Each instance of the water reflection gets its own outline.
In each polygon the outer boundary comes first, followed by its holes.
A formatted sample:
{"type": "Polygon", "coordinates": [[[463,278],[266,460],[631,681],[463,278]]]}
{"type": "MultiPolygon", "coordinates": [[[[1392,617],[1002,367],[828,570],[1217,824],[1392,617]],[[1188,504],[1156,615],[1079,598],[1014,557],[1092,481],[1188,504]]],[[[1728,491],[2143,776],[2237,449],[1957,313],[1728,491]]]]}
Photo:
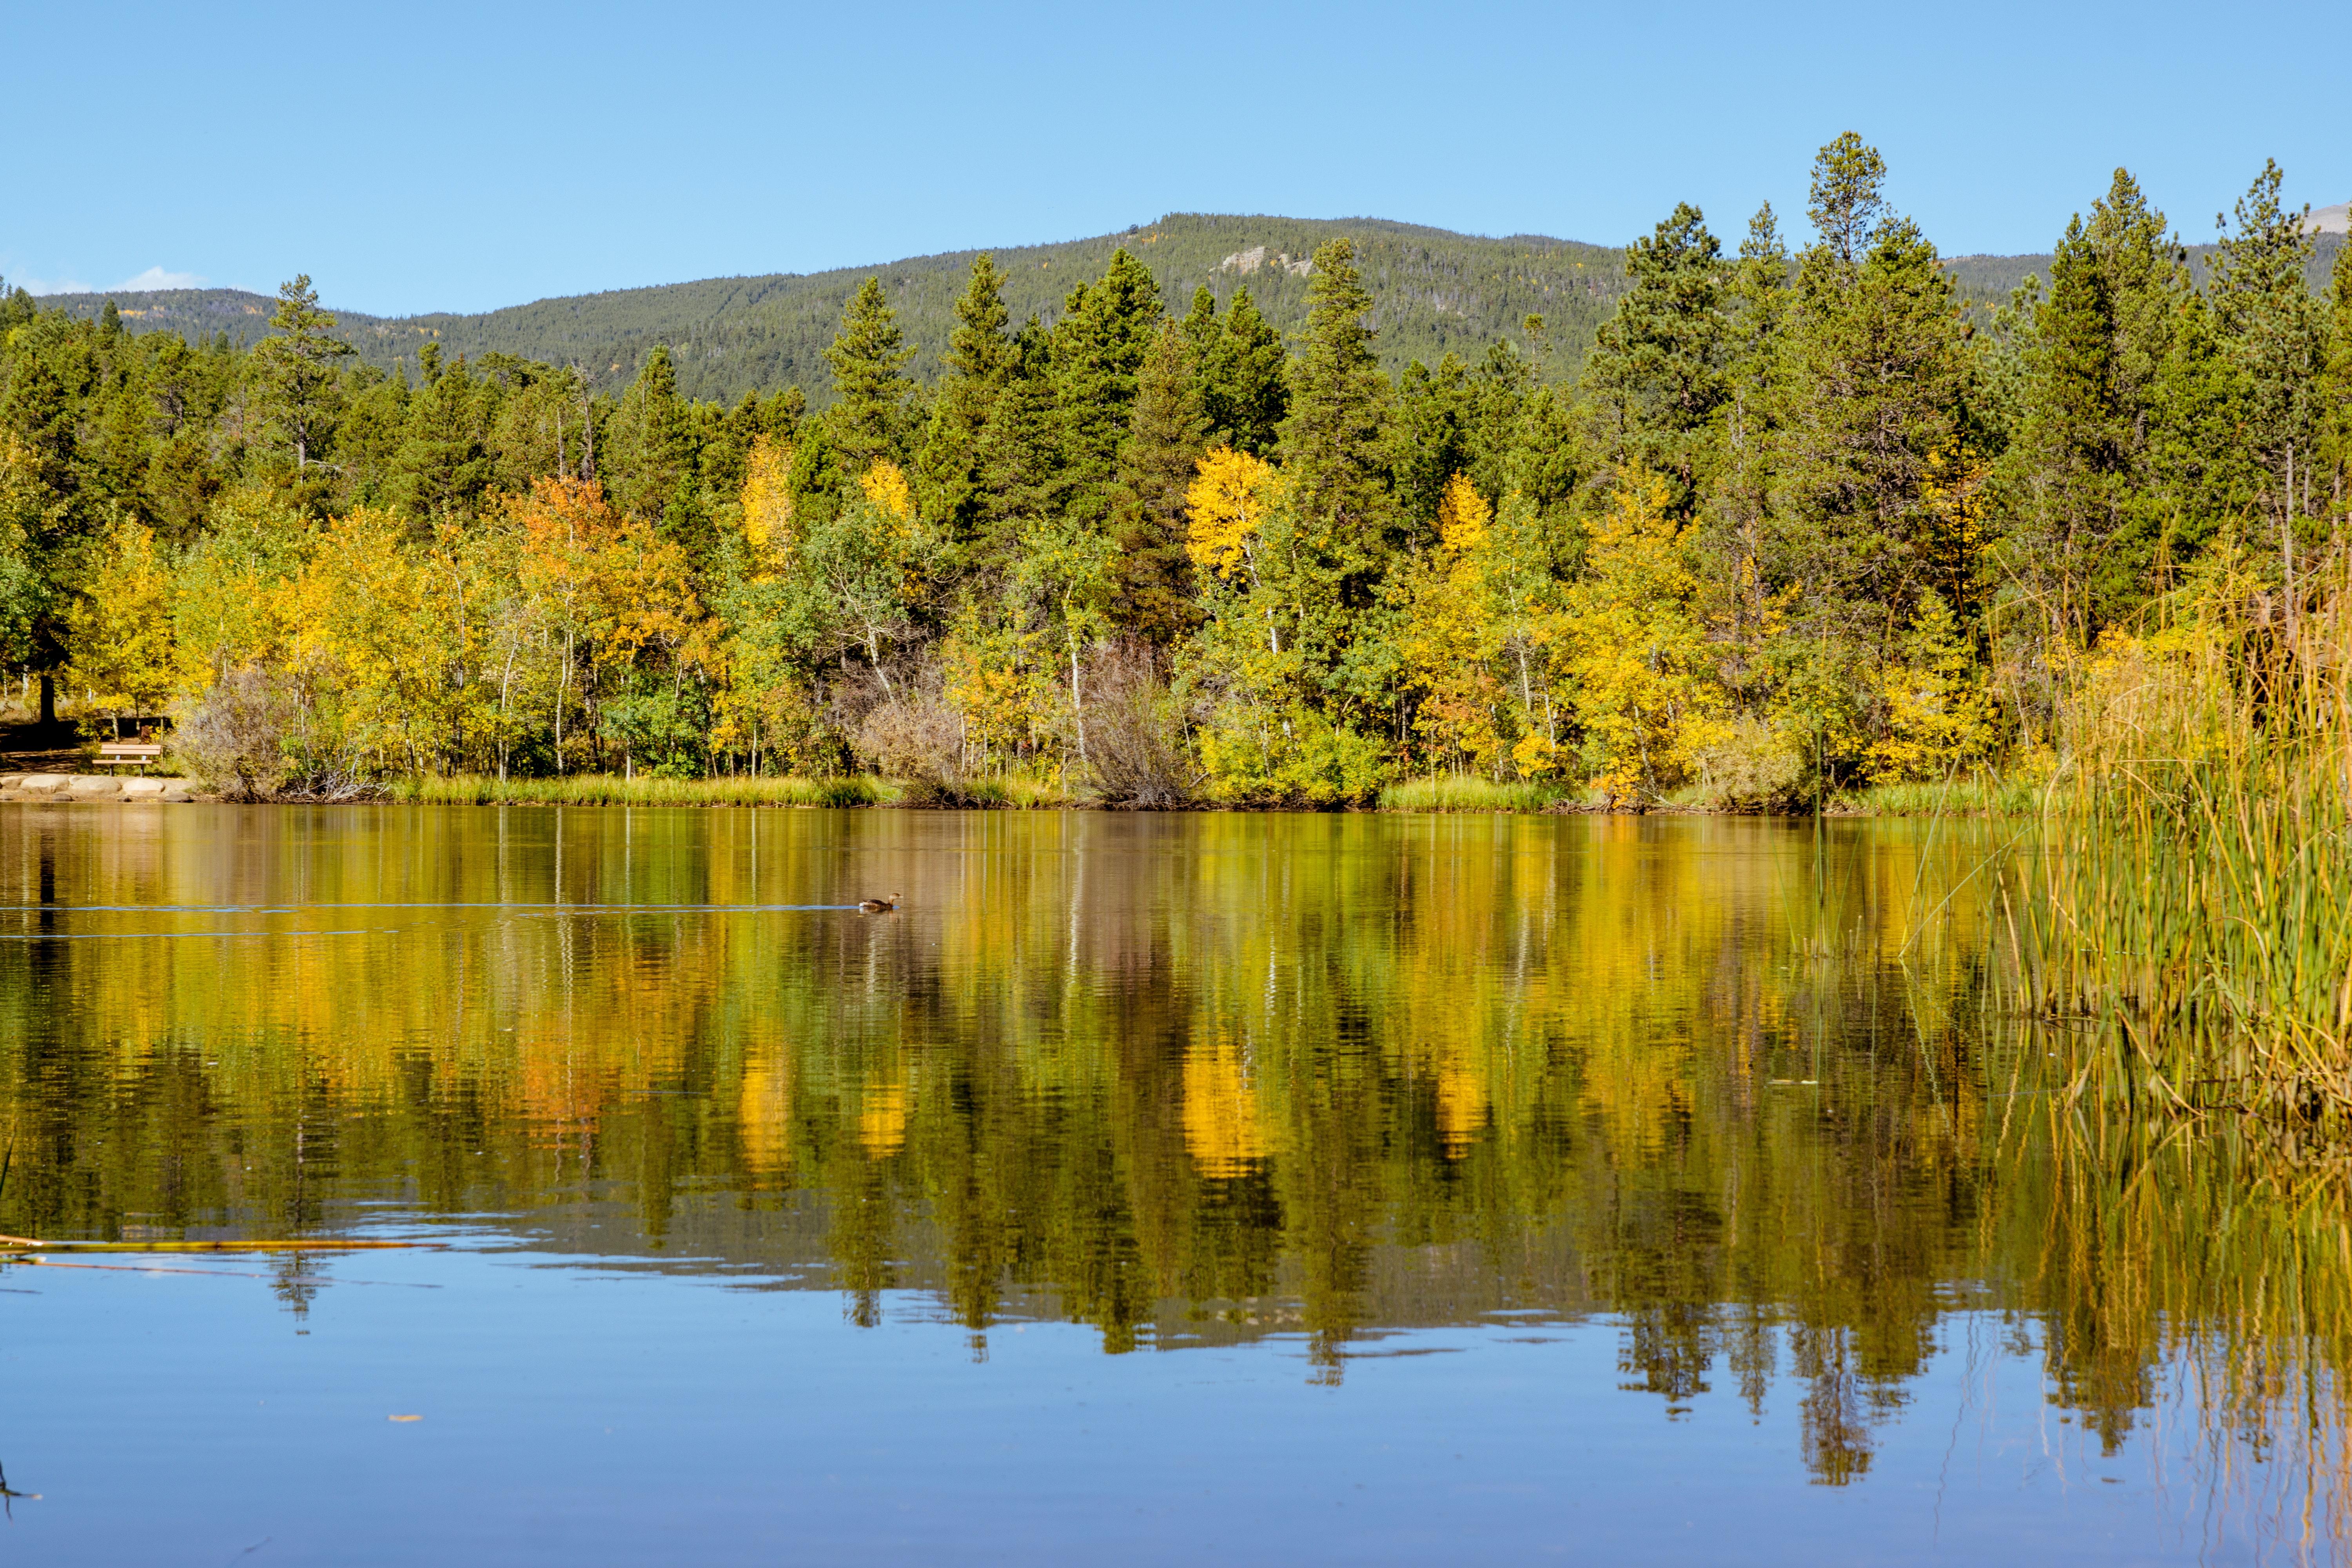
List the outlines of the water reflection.
{"type": "MultiPolygon", "coordinates": [[[[1961,883],[1988,847],[1920,826],[1633,819],[40,806],[0,814],[0,1093],[13,1149],[0,1231],[104,1238],[225,1228],[280,1235],[420,1213],[507,1226],[537,1245],[824,1285],[871,1324],[894,1289],[928,1291],[982,1354],[1005,1320],[1055,1314],[1094,1325],[1108,1352],[1303,1335],[1313,1378],[1335,1384],[1391,1331],[1517,1314],[1617,1322],[1623,1386],[1676,1418],[1719,1382],[1760,1411],[1779,1379],[1801,1383],[1801,1463],[1818,1483],[1853,1484],[1958,1324],[2005,1326],[1995,1353],[2042,1359],[2052,1402],[2114,1453],[2177,1385],[2231,1461],[2292,1458],[2314,1511],[2341,1508],[2348,1259],[2340,1190],[2158,1127],[2103,1122],[2041,1075],[2042,1046],[1997,1015],[1991,905],[1961,883]],[[901,888],[898,914],[799,908],[901,888]]],[[[278,1288],[298,1310],[316,1287],[294,1268],[278,1288]]]]}

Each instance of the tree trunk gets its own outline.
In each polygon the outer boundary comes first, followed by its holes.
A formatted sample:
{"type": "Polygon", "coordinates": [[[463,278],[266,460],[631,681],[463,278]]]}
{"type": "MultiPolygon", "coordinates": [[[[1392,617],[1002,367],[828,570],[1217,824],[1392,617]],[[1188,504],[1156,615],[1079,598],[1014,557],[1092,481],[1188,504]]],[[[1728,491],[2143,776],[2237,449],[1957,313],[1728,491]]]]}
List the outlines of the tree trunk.
{"type": "Polygon", "coordinates": [[[1073,702],[1079,757],[1082,766],[1089,765],[1088,761],[1083,703],[1079,657],[1080,646],[1078,639],[1074,634],[1070,639],[1073,702]]]}
{"type": "Polygon", "coordinates": [[[44,671],[39,674],[39,701],[38,722],[45,727],[54,725],[57,721],[54,672],[44,671]]]}

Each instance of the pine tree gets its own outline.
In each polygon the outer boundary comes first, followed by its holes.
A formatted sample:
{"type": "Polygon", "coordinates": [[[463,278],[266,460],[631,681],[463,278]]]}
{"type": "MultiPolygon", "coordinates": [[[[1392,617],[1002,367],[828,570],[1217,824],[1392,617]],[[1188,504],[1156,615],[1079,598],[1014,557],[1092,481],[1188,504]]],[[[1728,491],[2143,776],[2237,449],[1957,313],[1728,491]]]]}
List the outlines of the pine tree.
{"type": "Polygon", "coordinates": [[[1065,427],[1055,393],[1049,338],[1033,318],[1011,341],[1003,384],[980,440],[981,569],[1000,571],[1011,564],[1023,527],[1059,513],[1066,504],[1069,488],[1063,449],[1065,427]]]}
{"type": "Polygon", "coordinates": [[[1772,480],[1772,462],[1785,396],[1785,333],[1790,297],[1788,254],[1769,201],[1752,216],[1727,289],[1727,321],[1725,346],[1723,451],[1717,474],[1714,522],[1721,531],[1729,566],[1727,581],[1738,591],[1738,641],[1762,624],[1765,607],[1764,539],[1772,480]]]}
{"type": "Polygon", "coordinates": [[[2288,213],[2278,203],[2283,175],[2273,160],[2235,206],[2237,231],[2218,244],[2208,283],[2216,322],[2244,375],[2247,443],[2262,474],[2266,508],[2276,531],[2292,624],[2300,545],[2298,521],[2305,513],[2326,352],[2325,318],[2305,279],[2315,240],[2303,226],[2308,209],[2288,213]]]}
{"type": "Polygon", "coordinates": [[[844,469],[852,477],[860,476],[877,460],[905,461],[908,401],[915,385],[902,372],[915,351],[907,347],[878,278],[868,278],[851,300],[838,331],[825,356],[835,376],[835,401],[825,416],[831,443],[844,469]]]}
{"type": "Polygon", "coordinates": [[[2000,483],[2010,518],[2004,551],[2008,574],[2053,635],[2082,648],[2095,642],[2101,626],[2137,607],[2151,589],[2156,556],[2178,514],[2155,493],[2150,454],[2162,412],[2157,405],[2158,379],[2189,283],[2159,214],[2149,207],[2128,172],[2118,169],[2107,195],[2070,224],[2053,257],[2049,298],[2034,306],[2030,331],[2021,347],[2013,438],[2000,463],[2000,483]]]}
{"type": "Polygon", "coordinates": [[[1112,529],[1119,548],[1118,593],[1126,621],[1147,637],[1167,643],[1189,629],[1196,618],[1191,605],[1190,563],[1185,549],[1185,497],[1208,443],[1189,336],[1176,321],[1164,321],[1139,374],[1138,395],[1118,459],[1119,493],[1112,529]]]}
{"type": "Polygon", "coordinates": [[[1389,487],[1387,421],[1391,391],[1372,351],[1371,299],[1363,286],[1349,239],[1328,241],[1313,256],[1308,316],[1289,367],[1291,400],[1279,437],[1286,487],[1296,541],[1291,595],[1298,620],[1295,645],[1319,674],[1327,696],[1367,700],[1379,681],[1367,668],[1346,668],[1352,646],[1370,626],[1363,614],[1372,605],[1380,575],[1402,538],[1402,513],[1389,487]]]}
{"type": "Polygon", "coordinates": [[[1773,506],[1777,581],[1801,585],[1817,628],[1859,632],[1882,649],[1909,622],[1918,592],[1934,586],[1956,610],[1973,614],[1978,597],[1972,563],[1953,550],[1958,521],[1953,492],[1966,474],[1962,421],[1970,374],[1951,288],[1934,248],[1909,219],[1889,216],[1875,186],[1884,163],[1850,133],[1823,150],[1815,168],[1812,218],[1820,237],[1801,258],[1789,335],[1790,397],[1773,506]]]}
{"type": "Polygon", "coordinates": [[[1448,352],[1434,371],[1416,360],[1409,363],[1398,383],[1393,414],[1390,423],[1395,493],[1410,525],[1409,545],[1418,552],[1434,540],[1438,509],[1449,481],[1470,467],[1471,391],[1468,372],[1458,357],[1448,352]]]}
{"type": "Polygon", "coordinates": [[[988,252],[974,260],[970,282],[954,308],[957,319],[915,474],[925,516],[947,528],[953,538],[968,539],[981,520],[981,437],[1011,368],[1012,346],[1007,329],[1009,316],[1002,298],[1003,279],[988,252]]]}
{"type": "Polygon", "coordinates": [[[1524,418],[1528,395],[1536,381],[1536,367],[1508,342],[1499,339],[1491,343],[1470,376],[1465,436],[1467,474],[1485,496],[1499,497],[1507,493],[1516,452],[1525,439],[1524,418]]]}
{"type": "Polygon", "coordinates": [[[2352,241],[2339,245],[2326,300],[2329,350],[2326,369],[2321,384],[2317,455],[2326,481],[2329,512],[2338,529],[2352,532],[2352,241]]]}
{"type": "Polygon", "coordinates": [[[469,374],[462,358],[446,371],[439,363],[438,343],[423,344],[424,389],[407,400],[405,426],[392,458],[388,487],[389,500],[415,514],[428,516],[471,510],[488,484],[492,468],[487,439],[488,389],[469,374]]]}
{"type": "Polygon", "coordinates": [[[1706,229],[1700,210],[1685,202],[1625,252],[1630,289],[1599,334],[1585,375],[1607,415],[1619,457],[1668,479],[1674,487],[1671,510],[1686,519],[1696,506],[1711,424],[1728,394],[1725,377],[1727,327],[1723,308],[1726,279],[1719,243],[1706,229]]]}
{"type": "Polygon", "coordinates": [[[1136,396],[1140,371],[1165,316],[1151,273],[1122,247],[1115,252],[1100,281],[1074,290],[1052,335],[1054,372],[1064,426],[1063,450],[1071,506],[1084,518],[1102,518],[1113,503],[1119,447],[1136,396]]]}
{"type": "Polygon", "coordinates": [[[1186,330],[1195,334],[1204,411],[1209,419],[1212,443],[1269,458],[1276,447],[1289,397],[1286,356],[1281,335],[1259,311],[1246,288],[1238,289],[1219,331],[1215,330],[1213,301],[1207,300],[1205,289],[1197,296],[1186,330]]]}
{"type": "Polygon", "coordinates": [[[299,275],[278,289],[278,303],[268,322],[277,335],[265,339],[253,350],[253,362],[266,390],[269,413],[288,440],[298,473],[317,458],[330,432],[335,362],[353,353],[350,345],[328,335],[337,319],[320,309],[309,275],[299,275]]]}
{"type": "Polygon", "coordinates": [[[1196,375],[1203,374],[1222,331],[1214,293],[1204,284],[1196,287],[1189,311],[1180,323],[1192,354],[1196,375]]]}

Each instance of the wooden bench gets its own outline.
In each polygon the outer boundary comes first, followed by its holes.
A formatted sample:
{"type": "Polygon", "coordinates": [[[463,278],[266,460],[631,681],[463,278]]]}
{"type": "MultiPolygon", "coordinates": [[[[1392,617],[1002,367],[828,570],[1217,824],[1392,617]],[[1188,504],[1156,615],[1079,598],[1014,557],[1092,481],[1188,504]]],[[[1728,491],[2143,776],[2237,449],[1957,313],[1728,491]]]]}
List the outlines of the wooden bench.
{"type": "Polygon", "coordinates": [[[158,742],[104,742],[100,745],[97,760],[100,764],[110,766],[137,765],[143,773],[148,766],[162,758],[165,748],[158,742]]]}

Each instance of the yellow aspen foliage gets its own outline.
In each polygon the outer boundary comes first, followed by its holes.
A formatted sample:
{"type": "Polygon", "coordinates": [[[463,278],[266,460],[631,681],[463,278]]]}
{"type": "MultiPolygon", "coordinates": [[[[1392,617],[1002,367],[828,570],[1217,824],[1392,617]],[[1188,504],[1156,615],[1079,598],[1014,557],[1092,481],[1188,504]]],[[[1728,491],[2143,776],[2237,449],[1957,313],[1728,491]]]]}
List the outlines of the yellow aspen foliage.
{"type": "Polygon", "coordinates": [[[1400,646],[1410,678],[1422,692],[1412,727],[1431,746],[1433,758],[1454,758],[1480,773],[1492,773],[1511,746],[1508,689],[1499,672],[1510,617],[1507,591],[1497,595],[1492,508],[1466,476],[1456,473],[1444,489],[1438,513],[1440,546],[1411,590],[1411,608],[1400,646]]]}
{"type": "Polygon", "coordinates": [[[1227,447],[1215,448],[1199,458],[1185,497],[1189,521],[1187,550],[1195,563],[1229,581],[1245,568],[1255,580],[1257,567],[1256,550],[1267,519],[1280,500],[1282,480],[1279,470],[1262,458],[1227,447]]]}
{"type": "Polygon", "coordinates": [[[1566,595],[1562,623],[1579,710],[1594,765],[1593,784],[1614,801],[1653,796],[1686,777],[1693,752],[1714,736],[1713,711],[1719,704],[1703,637],[1692,608],[1698,588],[1678,525],[1667,510],[1668,490],[1654,475],[1629,474],[1593,531],[1585,574],[1566,595]]]}
{"type": "Polygon", "coordinates": [[[861,491],[869,502],[902,523],[911,523],[915,515],[915,501],[910,484],[898,464],[887,458],[875,460],[859,480],[861,491]]]}
{"type": "Polygon", "coordinates": [[[174,687],[184,693],[206,690],[233,667],[277,660],[286,632],[279,616],[283,585],[299,571],[311,545],[312,525],[279,498],[258,486],[233,489],[215,500],[211,516],[211,531],[182,558],[173,614],[173,645],[179,667],[174,687]]]}
{"type": "Polygon", "coordinates": [[[1001,754],[1016,754],[1034,744],[1042,733],[1050,731],[1064,705],[1046,666],[1052,650],[1045,647],[1046,633],[1041,626],[984,621],[974,616],[958,626],[943,647],[943,697],[963,720],[969,742],[1001,754]]]}
{"type": "Polygon", "coordinates": [[[1441,498],[1437,517],[1441,542],[1446,550],[1459,554],[1473,552],[1488,542],[1493,510],[1466,476],[1457,472],[1448,480],[1441,498]]]}
{"type": "Polygon", "coordinates": [[[1881,668],[1876,679],[1886,713],[1886,734],[1869,749],[1873,776],[1881,781],[1937,779],[1988,758],[1996,738],[1996,708],[1968,639],[1943,598],[1931,592],[1926,595],[1900,657],[1881,668]]]}
{"type": "Polygon", "coordinates": [[[792,500],[786,481],[794,450],[764,434],[756,438],[747,459],[745,481],[740,495],[743,532],[756,557],[773,557],[788,552],[792,543],[792,500]]]}
{"type": "Polygon", "coordinates": [[[74,681],[94,690],[108,706],[141,712],[153,711],[175,692],[176,679],[173,613],[175,585],[173,572],[150,530],[130,516],[117,515],[94,541],[92,569],[85,593],[68,616],[74,681]]]}
{"type": "Polygon", "coordinates": [[[526,590],[547,604],[558,626],[589,646],[600,660],[629,663],[649,649],[667,651],[692,665],[708,668],[717,662],[702,609],[689,581],[689,565],[678,545],[660,536],[650,522],[623,515],[608,504],[595,481],[542,479],[511,510],[523,532],[521,574],[526,590]]]}

